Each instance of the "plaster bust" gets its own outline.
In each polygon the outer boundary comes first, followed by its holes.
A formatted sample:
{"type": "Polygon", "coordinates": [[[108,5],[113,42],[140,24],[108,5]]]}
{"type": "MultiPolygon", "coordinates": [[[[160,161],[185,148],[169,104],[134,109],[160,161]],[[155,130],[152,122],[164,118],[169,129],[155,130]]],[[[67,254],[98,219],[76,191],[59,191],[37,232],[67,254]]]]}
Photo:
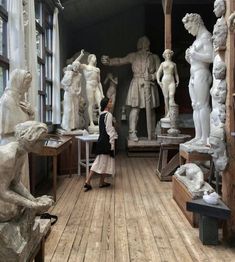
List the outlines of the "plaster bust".
{"type": "Polygon", "coordinates": [[[234,12],[229,16],[228,21],[228,26],[231,31],[235,31],[235,12],[234,12]]]}
{"type": "Polygon", "coordinates": [[[217,21],[215,25],[214,24],[213,34],[212,38],[213,44],[215,51],[219,50],[223,50],[226,49],[226,42],[228,30],[227,24],[224,18],[224,17],[217,19],[217,21]]]}
{"type": "Polygon", "coordinates": [[[216,17],[218,18],[224,15],[226,11],[226,4],[224,0],[215,0],[214,5],[214,9],[213,11],[216,17]]]}

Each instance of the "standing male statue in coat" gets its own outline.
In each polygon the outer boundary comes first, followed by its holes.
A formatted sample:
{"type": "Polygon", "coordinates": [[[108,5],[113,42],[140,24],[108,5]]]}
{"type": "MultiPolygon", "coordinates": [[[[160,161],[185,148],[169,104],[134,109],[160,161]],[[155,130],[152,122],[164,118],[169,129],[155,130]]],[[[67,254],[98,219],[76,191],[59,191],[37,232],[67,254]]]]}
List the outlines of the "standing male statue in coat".
{"type": "Polygon", "coordinates": [[[159,97],[157,87],[153,81],[155,80],[155,74],[160,64],[160,60],[158,56],[150,52],[150,41],[146,36],[142,36],[144,37],[139,38],[137,44],[137,52],[130,53],[126,56],[122,58],[110,58],[107,56],[102,56],[101,61],[104,65],[117,66],[127,64],[132,64],[133,77],[129,89],[126,101],[126,105],[131,107],[129,118],[129,140],[138,141],[137,132],[137,125],[140,109],[146,109],[147,130],[148,134],[148,139],[151,140],[154,136],[154,132],[155,128],[156,120],[155,108],[159,106],[159,97]]]}

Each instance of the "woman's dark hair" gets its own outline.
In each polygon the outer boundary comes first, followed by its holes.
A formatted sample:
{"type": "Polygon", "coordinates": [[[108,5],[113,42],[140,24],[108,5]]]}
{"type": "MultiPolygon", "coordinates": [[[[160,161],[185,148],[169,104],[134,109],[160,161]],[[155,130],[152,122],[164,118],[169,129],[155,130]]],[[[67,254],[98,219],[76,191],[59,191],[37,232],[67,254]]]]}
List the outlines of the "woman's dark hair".
{"type": "Polygon", "coordinates": [[[105,97],[101,100],[100,104],[101,110],[101,111],[105,111],[104,110],[108,104],[109,100],[109,98],[105,97]]]}

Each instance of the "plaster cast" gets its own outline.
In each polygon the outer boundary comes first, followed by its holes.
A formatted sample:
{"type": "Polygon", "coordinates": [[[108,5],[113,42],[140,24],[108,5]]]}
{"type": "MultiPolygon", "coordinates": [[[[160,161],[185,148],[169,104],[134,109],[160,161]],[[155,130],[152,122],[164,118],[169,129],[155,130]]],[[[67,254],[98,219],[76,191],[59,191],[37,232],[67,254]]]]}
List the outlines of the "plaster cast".
{"type": "Polygon", "coordinates": [[[153,81],[155,78],[155,74],[158,69],[160,64],[160,60],[158,56],[150,52],[150,42],[148,38],[144,36],[140,38],[137,43],[137,52],[130,53],[126,56],[122,58],[109,58],[109,56],[102,56],[101,61],[104,65],[117,66],[127,64],[132,64],[133,77],[129,88],[127,97],[126,101],[126,105],[131,107],[129,118],[129,139],[133,141],[138,141],[137,132],[137,126],[140,109],[146,109],[147,128],[148,134],[148,139],[150,140],[155,137],[155,131],[154,133],[156,122],[155,109],[159,104],[159,98],[156,86],[153,81]]]}
{"type": "Polygon", "coordinates": [[[118,78],[113,76],[113,74],[112,73],[108,73],[105,80],[104,79],[104,84],[107,84],[109,81],[109,87],[106,93],[106,97],[110,98],[112,101],[112,107],[110,111],[113,115],[114,107],[115,109],[116,94],[116,90],[118,83],[118,78]]]}
{"type": "MultiPolygon", "coordinates": [[[[91,53],[88,57],[88,64],[81,64],[80,62],[80,58],[77,58],[73,63],[78,69],[82,70],[85,78],[86,84],[86,92],[88,103],[89,128],[94,128],[95,126],[93,119],[93,111],[95,104],[97,105],[99,109],[99,114],[100,112],[100,102],[103,97],[104,97],[103,93],[103,89],[100,80],[100,69],[96,66],[97,60],[95,55],[91,53]]],[[[85,56],[84,55],[84,50],[81,50],[81,57],[85,56]]]]}
{"type": "Polygon", "coordinates": [[[210,94],[209,92],[212,81],[211,72],[210,74],[209,66],[213,61],[213,48],[212,44],[211,35],[204,25],[203,21],[199,14],[192,13],[190,14],[186,14],[182,21],[187,31],[191,34],[196,37],[196,38],[192,45],[186,50],[186,54],[185,56],[186,60],[190,65],[190,72],[189,91],[193,109],[193,116],[195,128],[195,138],[190,141],[191,144],[205,145],[209,136],[210,128],[210,109],[209,100],[210,94]]]}
{"type": "Polygon", "coordinates": [[[170,114],[169,110],[171,105],[175,105],[175,101],[174,98],[177,85],[178,86],[179,82],[179,78],[176,64],[172,61],[172,57],[174,53],[171,49],[166,49],[163,53],[163,55],[162,55],[165,60],[166,61],[162,62],[157,72],[157,81],[162,90],[164,98],[165,106],[165,118],[169,118],[170,114]]]}
{"type": "Polygon", "coordinates": [[[216,17],[218,18],[225,15],[226,9],[226,4],[224,0],[215,0],[214,3],[214,9],[213,11],[216,17]]]}
{"type": "Polygon", "coordinates": [[[44,143],[44,138],[47,133],[47,128],[45,124],[34,121],[26,121],[15,126],[15,134],[16,140],[0,147],[0,222],[7,222],[20,216],[25,208],[34,210],[38,213],[44,212],[53,204],[53,200],[47,196],[43,196],[36,198],[31,195],[29,191],[25,188],[21,182],[22,171],[22,167],[24,163],[25,155],[29,152],[33,152],[38,153],[44,143]]]}

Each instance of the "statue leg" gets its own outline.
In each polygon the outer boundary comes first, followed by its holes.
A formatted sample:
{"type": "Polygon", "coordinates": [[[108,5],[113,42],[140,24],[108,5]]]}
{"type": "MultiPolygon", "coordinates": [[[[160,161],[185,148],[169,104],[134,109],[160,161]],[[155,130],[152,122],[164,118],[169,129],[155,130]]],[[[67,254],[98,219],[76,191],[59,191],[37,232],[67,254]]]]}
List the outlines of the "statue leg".
{"type": "Polygon", "coordinates": [[[151,111],[151,121],[152,123],[151,128],[152,126],[151,131],[151,137],[152,139],[156,139],[155,126],[156,128],[156,113],[155,108],[152,108],[151,111]]]}
{"type": "Polygon", "coordinates": [[[89,122],[89,126],[95,126],[93,120],[93,113],[94,99],[94,95],[92,89],[90,91],[87,87],[87,92],[88,106],[88,110],[89,122]]]}
{"type": "Polygon", "coordinates": [[[138,141],[137,132],[136,128],[138,120],[140,109],[138,108],[132,108],[130,112],[129,119],[129,140],[136,141],[138,141]]]}

